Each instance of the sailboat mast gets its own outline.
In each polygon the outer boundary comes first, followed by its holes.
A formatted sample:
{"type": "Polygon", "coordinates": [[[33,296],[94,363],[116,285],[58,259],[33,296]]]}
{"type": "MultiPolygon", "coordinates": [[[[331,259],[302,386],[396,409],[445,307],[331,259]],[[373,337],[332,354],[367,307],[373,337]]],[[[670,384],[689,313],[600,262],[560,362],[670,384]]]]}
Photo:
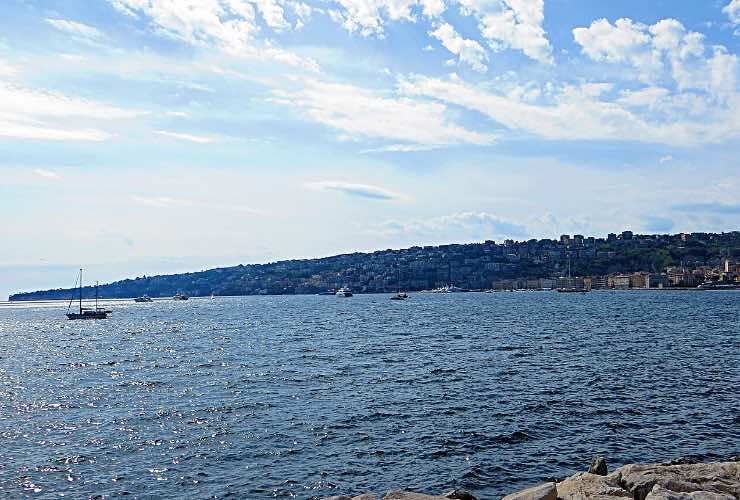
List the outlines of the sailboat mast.
{"type": "Polygon", "coordinates": [[[80,275],[79,282],[80,280],[79,287],[79,310],[80,316],[82,313],[82,267],[80,270],[80,275]]]}
{"type": "Polygon", "coordinates": [[[97,312],[98,308],[98,289],[99,283],[100,282],[96,281],[95,298],[95,309],[97,312]]]}

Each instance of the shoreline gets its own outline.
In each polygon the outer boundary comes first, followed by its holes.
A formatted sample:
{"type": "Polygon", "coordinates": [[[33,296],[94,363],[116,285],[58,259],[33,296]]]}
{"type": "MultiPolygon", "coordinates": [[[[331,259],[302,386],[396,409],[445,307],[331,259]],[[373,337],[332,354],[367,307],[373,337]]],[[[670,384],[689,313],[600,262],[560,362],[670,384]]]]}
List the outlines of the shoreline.
{"type": "MultiPolygon", "coordinates": [[[[583,500],[591,498],[601,500],[740,500],[740,454],[722,462],[702,462],[681,458],[662,463],[626,464],[609,473],[606,461],[601,457],[594,457],[587,471],[578,472],[560,481],[544,482],[506,495],[501,500],[583,500]]],[[[393,490],[381,496],[368,492],[351,496],[341,495],[320,498],[326,500],[485,500],[466,490],[453,490],[436,495],[409,491],[393,490]]]]}

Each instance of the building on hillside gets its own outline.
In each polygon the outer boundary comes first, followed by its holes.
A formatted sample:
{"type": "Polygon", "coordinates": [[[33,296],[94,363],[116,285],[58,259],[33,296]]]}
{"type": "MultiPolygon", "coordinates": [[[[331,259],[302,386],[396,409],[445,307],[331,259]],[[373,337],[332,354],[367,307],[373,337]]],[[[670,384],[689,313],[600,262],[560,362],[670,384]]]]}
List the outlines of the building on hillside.
{"type": "Polygon", "coordinates": [[[629,275],[610,275],[608,278],[608,287],[614,289],[620,289],[625,290],[630,288],[631,279],[629,275]]]}
{"type": "Polygon", "coordinates": [[[665,288],[670,287],[671,283],[667,275],[663,274],[650,273],[646,277],[646,288],[665,288]]]}

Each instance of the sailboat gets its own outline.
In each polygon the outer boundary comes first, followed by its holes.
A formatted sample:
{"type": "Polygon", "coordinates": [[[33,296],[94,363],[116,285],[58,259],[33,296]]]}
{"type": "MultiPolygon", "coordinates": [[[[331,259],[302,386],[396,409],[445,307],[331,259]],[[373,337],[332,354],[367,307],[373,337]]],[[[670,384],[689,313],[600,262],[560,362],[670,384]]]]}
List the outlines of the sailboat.
{"type": "Polygon", "coordinates": [[[74,300],[74,296],[71,297],[66,315],[69,320],[86,319],[106,319],[107,315],[110,311],[98,308],[98,283],[96,282],[95,292],[96,290],[95,301],[95,309],[83,308],[82,303],[82,269],[80,269],[79,278],[79,312],[70,312],[71,305],[74,300]]]}
{"type": "Polygon", "coordinates": [[[591,291],[586,288],[580,287],[576,287],[572,280],[571,273],[571,259],[569,254],[568,259],[568,279],[569,287],[562,287],[556,288],[556,291],[560,293],[586,293],[591,291]]]}
{"type": "Polygon", "coordinates": [[[404,300],[408,298],[408,296],[405,292],[401,292],[400,283],[400,267],[398,270],[397,287],[397,291],[395,295],[391,296],[391,300],[404,300]]]}

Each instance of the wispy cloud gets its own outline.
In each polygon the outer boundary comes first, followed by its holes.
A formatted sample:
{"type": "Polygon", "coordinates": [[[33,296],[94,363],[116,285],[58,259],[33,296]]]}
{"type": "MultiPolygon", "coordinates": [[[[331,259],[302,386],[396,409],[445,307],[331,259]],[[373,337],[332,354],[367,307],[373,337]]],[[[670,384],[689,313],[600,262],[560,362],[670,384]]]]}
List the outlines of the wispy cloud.
{"type": "Polygon", "coordinates": [[[369,139],[385,139],[397,142],[433,146],[457,144],[471,144],[482,145],[494,143],[495,137],[491,134],[479,133],[455,123],[453,114],[443,103],[403,96],[397,96],[390,92],[382,92],[348,84],[310,79],[301,79],[299,89],[274,89],[272,102],[295,108],[302,112],[307,118],[342,132],[342,138],[358,140],[369,139]]]}
{"type": "Polygon", "coordinates": [[[319,181],[305,184],[310,189],[329,191],[336,191],[351,196],[377,200],[396,200],[401,198],[401,195],[381,187],[370,185],[344,182],[342,181],[319,181]]]}
{"type": "Polygon", "coordinates": [[[178,198],[173,198],[165,196],[145,196],[135,195],[130,198],[135,204],[148,207],[162,209],[188,209],[211,210],[221,210],[241,212],[249,214],[261,214],[265,212],[255,208],[237,204],[232,204],[199,200],[195,200],[178,198]]]}
{"type": "Polygon", "coordinates": [[[114,134],[97,128],[97,120],[124,120],[146,115],[144,111],[126,109],[99,102],[78,98],[53,91],[29,88],[17,85],[4,84],[0,81],[0,136],[17,138],[59,141],[101,141],[112,138],[114,134]],[[76,118],[71,123],[67,118],[76,118]],[[79,120],[85,121],[82,125],[79,120]]]}
{"type": "Polygon", "coordinates": [[[672,161],[673,159],[672,155],[664,155],[666,156],[662,156],[659,160],[659,163],[662,164],[672,161]]]}
{"type": "Polygon", "coordinates": [[[159,130],[154,132],[159,135],[175,139],[180,140],[203,144],[212,143],[216,141],[213,137],[173,132],[163,130],[159,130]]]}
{"type": "Polygon", "coordinates": [[[92,40],[96,41],[104,38],[103,33],[96,28],[85,24],[74,21],[61,19],[53,19],[47,18],[46,22],[58,30],[69,34],[77,38],[92,40]]]}
{"type": "Polygon", "coordinates": [[[60,174],[54,171],[49,170],[40,168],[37,168],[32,171],[35,175],[43,177],[49,179],[57,179],[61,178],[60,174]]]}
{"type": "Polygon", "coordinates": [[[411,240],[420,241],[465,241],[480,240],[492,238],[520,238],[528,236],[528,231],[523,225],[509,221],[494,214],[483,212],[461,212],[453,214],[423,219],[391,220],[382,224],[377,232],[387,236],[404,237],[411,240]]]}

